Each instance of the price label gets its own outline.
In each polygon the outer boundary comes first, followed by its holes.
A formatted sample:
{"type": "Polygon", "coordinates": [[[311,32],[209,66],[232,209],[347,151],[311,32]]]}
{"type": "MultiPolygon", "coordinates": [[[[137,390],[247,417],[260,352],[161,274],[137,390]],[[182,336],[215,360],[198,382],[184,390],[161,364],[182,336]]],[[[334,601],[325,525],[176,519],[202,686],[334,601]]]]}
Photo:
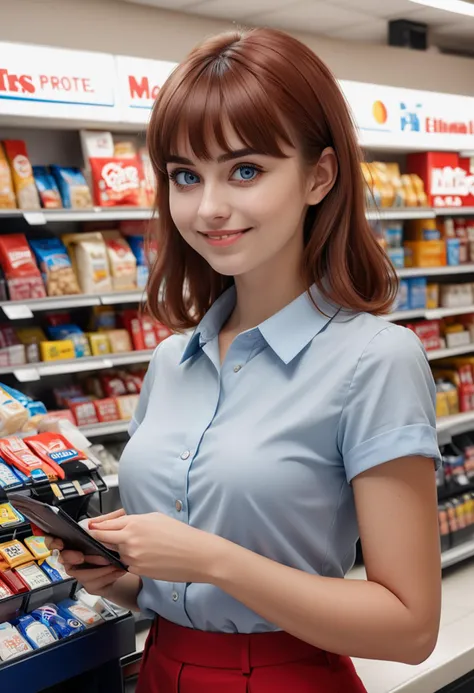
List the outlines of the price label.
{"type": "Polygon", "coordinates": [[[25,220],[28,224],[33,226],[42,225],[46,225],[46,218],[43,212],[23,212],[23,216],[25,220]]]}
{"type": "Polygon", "coordinates": [[[30,382],[40,380],[40,376],[39,371],[35,368],[25,368],[13,370],[13,374],[19,382],[30,382]]]}
{"type": "Polygon", "coordinates": [[[12,320],[27,319],[33,317],[33,313],[29,307],[23,304],[19,305],[12,304],[8,304],[2,306],[4,312],[8,319],[12,320]]]}

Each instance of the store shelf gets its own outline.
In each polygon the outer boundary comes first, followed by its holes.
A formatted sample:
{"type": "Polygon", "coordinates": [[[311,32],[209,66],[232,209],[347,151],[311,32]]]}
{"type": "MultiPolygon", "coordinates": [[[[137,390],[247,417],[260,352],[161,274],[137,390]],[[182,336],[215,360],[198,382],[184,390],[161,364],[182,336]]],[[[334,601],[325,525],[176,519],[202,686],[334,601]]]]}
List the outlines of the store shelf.
{"type": "Polygon", "coordinates": [[[443,570],[444,569],[449,567],[474,556],[474,539],[443,552],[441,558],[443,570]]]}
{"type": "Polygon", "coordinates": [[[460,207],[458,208],[438,208],[434,209],[436,216],[470,216],[474,215],[474,207],[460,207]]]}
{"type": "Polygon", "coordinates": [[[33,211],[19,210],[0,210],[0,220],[15,217],[21,217],[29,224],[33,226],[42,225],[49,223],[67,222],[108,221],[131,220],[148,220],[152,218],[153,214],[153,210],[149,208],[123,207],[107,208],[94,207],[89,209],[31,210],[33,211]]]}
{"type": "Polygon", "coordinates": [[[446,358],[459,355],[472,353],[474,350],[474,343],[470,343],[470,344],[457,347],[432,350],[427,350],[428,359],[431,361],[439,359],[446,358]]]}
{"type": "Polygon", "coordinates": [[[127,432],[131,421],[115,421],[113,422],[101,423],[82,426],[80,428],[81,432],[88,438],[110,435],[127,432]]]}
{"type": "Polygon", "coordinates": [[[68,360],[42,362],[35,364],[27,364],[19,366],[7,367],[0,368],[0,375],[11,373],[21,382],[29,382],[36,381],[43,377],[58,375],[70,374],[87,371],[107,369],[117,366],[129,365],[150,362],[154,350],[147,350],[114,354],[110,354],[103,357],[94,356],[68,360]]]}
{"type": "Polygon", "coordinates": [[[469,431],[474,430],[474,411],[443,417],[437,420],[438,441],[440,445],[448,444],[451,441],[452,437],[469,431]]]}
{"type": "Polygon", "coordinates": [[[441,318],[446,317],[474,313],[474,305],[457,308],[448,308],[426,309],[421,309],[401,311],[397,311],[383,317],[388,320],[391,321],[405,320],[417,318],[423,318],[429,320],[441,319],[441,318]]]}
{"type": "Polygon", "coordinates": [[[368,209],[366,215],[369,220],[401,220],[435,218],[435,211],[431,208],[414,208],[390,208],[368,209]]]}
{"type": "Polygon", "coordinates": [[[432,276],[461,274],[474,273],[474,263],[470,263],[461,265],[423,268],[415,267],[417,268],[411,268],[397,269],[397,273],[400,278],[432,276]]]}
{"type": "Polygon", "coordinates": [[[23,301],[8,301],[0,302],[0,307],[8,319],[13,320],[31,318],[35,312],[50,311],[62,309],[70,309],[103,305],[110,305],[142,302],[146,296],[143,289],[125,292],[117,292],[106,294],[100,296],[83,294],[79,295],[72,295],[56,297],[48,297],[23,301]]]}

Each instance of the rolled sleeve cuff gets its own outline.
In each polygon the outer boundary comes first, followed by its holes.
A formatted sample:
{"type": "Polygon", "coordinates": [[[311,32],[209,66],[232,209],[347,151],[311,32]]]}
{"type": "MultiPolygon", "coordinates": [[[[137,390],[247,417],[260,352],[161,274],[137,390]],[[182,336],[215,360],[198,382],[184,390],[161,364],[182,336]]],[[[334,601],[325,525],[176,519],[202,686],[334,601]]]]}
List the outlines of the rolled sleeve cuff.
{"type": "Polygon", "coordinates": [[[400,457],[413,456],[423,456],[435,459],[436,469],[441,465],[441,459],[437,439],[437,430],[428,424],[416,424],[398,428],[374,437],[352,448],[344,457],[344,463],[347,479],[349,483],[358,475],[376,466],[400,457]]]}

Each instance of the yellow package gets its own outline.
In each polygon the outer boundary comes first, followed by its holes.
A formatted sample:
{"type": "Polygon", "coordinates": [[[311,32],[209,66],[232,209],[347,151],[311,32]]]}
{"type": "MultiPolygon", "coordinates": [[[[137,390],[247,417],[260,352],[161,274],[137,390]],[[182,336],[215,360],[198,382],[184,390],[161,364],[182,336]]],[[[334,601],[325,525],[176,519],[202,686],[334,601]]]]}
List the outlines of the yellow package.
{"type": "Polygon", "coordinates": [[[130,420],[134,414],[136,408],[138,403],[139,395],[122,395],[122,396],[115,397],[119,414],[121,420],[130,420]]]}
{"type": "Polygon", "coordinates": [[[40,209],[40,201],[30,162],[28,158],[25,142],[20,140],[5,140],[3,143],[7,159],[11,168],[12,178],[18,204],[19,208],[27,210],[40,209]]]}
{"type": "Polygon", "coordinates": [[[31,536],[24,539],[24,542],[26,546],[33,555],[36,560],[43,561],[51,555],[51,551],[47,547],[45,543],[45,537],[39,536],[31,536]]]}
{"type": "Polygon", "coordinates": [[[18,540],[14,540],[1,544],[0,545],[0,559],[10,567],[8,568],[14,568],[25,563],[33,561],[33,556],[27,548],[18,540]]]}
{"type": "Polygon", "coordinates": [[[405,204],[407,207],[418,206],[418,200],[417,196],[411,176],[409,174],[405,174],[401,176],[401,182],[405,197],[405,204]]]}
{"type": "Polygon", "coordinates": [[[50,361],[71,359],[75,359],[75,354],[74,343],[70,340],[57,340],[55,341],[49,341],[41,342],[40,346],[41,352],[41,357],[43,361],[50,361]]]}
{"type": "Polygon", "coordinates": [[[89,340],[92,355],[96,356],[100,356],[105,355],[110,353],[110,345],[109,340],[106,334],[102,333],[86,333],[89,340]]]}
{"type": "Polygon", "coordinates": [[[24,517],[17,512],[9,502],[0,504],[0,530],[10,526],[19,524],[24,522],[24,517]]]}
{"type": "Polygon", "coordinates": [[[417,199],[418,206],[423,207],[428,206],[428,199],[426,194],[423,180],[416,174],[409,174],[411,179],[412,183],[417,199]]]}
{"type": "Polygon", "coordinates": [[[446,265],[446,247],[444,241],[429,240],[431,241],[404,241],[404,247],[409,251],[405,256],[405,267],[437,267],[446,265]]]}
{"type": "Polygon", "coordinates": [[[449,406],[447,398],[447,392],[436,392],[436,417],[439,418],[450,415],[449,406]]]}
{"type": "Polygon", "coordinates": [[[427,284],[426,303],[426,309],[435,309],[439,307],[439,285],[434,283],[427,284]]]}
{"type": "Polygon", "coordinates": [[[110,344],[110,348],[112,353],[119,353],[128,352],[133,350],[133,348],[131,340],[130,335],[126,329],[116,329],[112,330],[105,330],[101,333],[106,335],[110,344]]]}
{"type": "Polygon", "coordinates": [[[10,168],[2,145],[0,144],[0,209],[12,209],[16,208],[16,202],[10,168]]]}

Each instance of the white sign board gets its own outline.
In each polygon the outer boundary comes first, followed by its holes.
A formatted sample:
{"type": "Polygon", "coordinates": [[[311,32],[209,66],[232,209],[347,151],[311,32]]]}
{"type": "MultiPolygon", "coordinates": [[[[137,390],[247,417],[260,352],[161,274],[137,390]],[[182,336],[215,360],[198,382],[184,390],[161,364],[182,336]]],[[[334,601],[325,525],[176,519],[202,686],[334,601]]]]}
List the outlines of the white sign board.
{"type": "Polygon", "coordinates": [[[142,123],[147,123],[155,100],[160,88],[177,65],[175,62],[159,61],[121,56],[116,56],[117,80],[117,98],[121,112],[120,119],[125,122],[142,123]]]}
{"type": "Polygon", "coordinates": [[[114,84],[115,80],[115,64],[113,56],[105,54],[73,51],[31,45],[0,42],[0,114],[34,117],[113,121],[117,119],[114,84]]]}
{"type": "Polygon", "coordinates": [[[474,97],[446,94],[353,82],[341,81],[340,85],[350,106],[360,132],[362,145],[424,150],[447,150],[474,149],[474,97]]]}

